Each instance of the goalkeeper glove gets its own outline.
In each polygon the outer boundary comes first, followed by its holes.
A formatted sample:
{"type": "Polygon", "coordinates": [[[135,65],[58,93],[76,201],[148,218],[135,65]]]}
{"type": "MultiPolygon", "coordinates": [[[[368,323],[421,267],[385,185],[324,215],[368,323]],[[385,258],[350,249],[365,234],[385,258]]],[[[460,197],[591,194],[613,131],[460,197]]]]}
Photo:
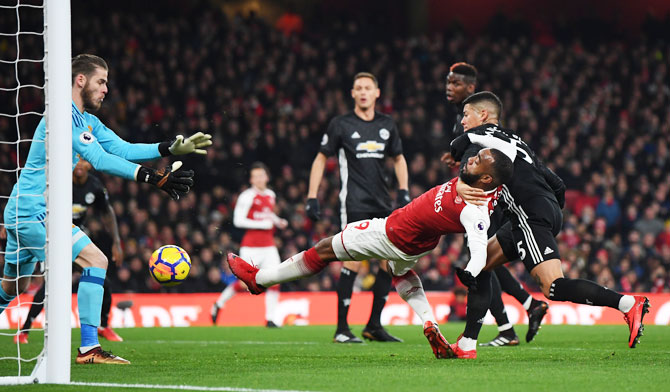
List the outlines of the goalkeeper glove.
{"type": "Polygon", "coordinates": [[[477,283],[476,279],[470,272],[458,267],[453,268],[455,269],[456,274],[461,282],[470,289],[473,290],[477,290],[477,283]]]}
{"type": "Polygon", "coordinates": [[[182,165],[182,161],[176,161],[171,165],[159,170],[142,166],[139,169],[136,178],[136,182],[142,182],[151,184],[164,191],[174,200],[179,200],[180,197],[185,195],[189,192],[190,188],[194,183],[193,178],[194,173],[193,170],[179,170],[182,165]]]}
{"type": "Polygon", "coordinates": [[[308,200],[307,198],[306,209],[306,213],[309,218],[313,221],[315,222],[319,220],[320,218],[320,208],[319,204],[318,199],[314,198],[309,198],[308,200]]]}
{"type": "Polygon", "coordinates": [[[410,201],[409,191],[404,189],[399,189],[397,193],[397,198],[396,202],[397,204],[397,208],[401,208],[407,205],[411,200],[410,201]]]}
{"type": "Polygon", "coordinates": [[[173,141],[164,142],[159,144],[159,150],[162,156],[175,155],[182,155],[191,153],[202,154],[207,154],[207,151],[203,148],[212,145],[211,136],[210,134],[205,134],[202,132],[198,132],[185,139],[182,135],[178,135],[173,141]]]}

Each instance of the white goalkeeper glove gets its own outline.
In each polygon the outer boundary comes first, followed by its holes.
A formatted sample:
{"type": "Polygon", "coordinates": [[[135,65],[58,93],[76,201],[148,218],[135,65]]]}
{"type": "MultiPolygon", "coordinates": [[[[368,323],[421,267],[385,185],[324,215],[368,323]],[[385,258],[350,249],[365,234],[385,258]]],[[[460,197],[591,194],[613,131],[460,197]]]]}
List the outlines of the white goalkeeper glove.
{"type": "Polygon", "coordinates": [[[207,152],[204,148],[212,145],[211,136],[210,134],[206,134],[202,132],[198,132],[185,139],[182,135],[178,135],[175,140],[168,149],[171,155],[182,155],[191,153],[202,154],[207,154],[207,152]]]}

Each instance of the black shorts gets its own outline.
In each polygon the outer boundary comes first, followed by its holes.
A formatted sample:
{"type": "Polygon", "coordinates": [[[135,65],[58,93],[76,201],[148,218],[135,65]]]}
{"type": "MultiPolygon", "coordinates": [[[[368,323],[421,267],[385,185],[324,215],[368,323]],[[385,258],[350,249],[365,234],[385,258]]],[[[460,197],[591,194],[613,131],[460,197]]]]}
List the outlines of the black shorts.
{"type": "Polygon", "coordinates": [[[523,206],[515,206],[510,209],[510,218],[496,233],[497,239],[501,246],[504,254],[509,261],[521,260],[529,272],[537,265],[546,260],[555,259],[560,259],[556,238],[562,227],[562,211],[556,202],[542,197],[538,197],[525,202],[523,206]]]}

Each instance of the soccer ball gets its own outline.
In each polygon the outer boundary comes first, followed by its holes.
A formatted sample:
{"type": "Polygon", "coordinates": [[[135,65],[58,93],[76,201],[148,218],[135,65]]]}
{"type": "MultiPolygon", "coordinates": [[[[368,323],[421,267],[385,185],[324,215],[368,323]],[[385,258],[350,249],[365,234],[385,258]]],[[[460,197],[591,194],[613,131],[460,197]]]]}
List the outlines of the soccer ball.
{"type": "Polygon", "coordinates": [[[154,251],[149,261],[149,271],[151,276],[159,283],[164,286],[174,286],[183,282],[188,275],[191,267],[191,261],[189,256],[185,250],[175,245],[165,245],[154,251]]]}

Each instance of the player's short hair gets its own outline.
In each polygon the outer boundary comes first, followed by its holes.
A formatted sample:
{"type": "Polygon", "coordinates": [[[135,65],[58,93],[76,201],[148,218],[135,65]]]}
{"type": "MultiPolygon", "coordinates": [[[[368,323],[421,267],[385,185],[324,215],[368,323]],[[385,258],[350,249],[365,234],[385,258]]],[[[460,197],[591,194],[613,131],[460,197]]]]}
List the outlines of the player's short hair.
{"type": "Polygon", "coordinates": [[[493,185],[498,186],[504,184],[508,182],[512,179],[514,166],[512,160],[505,154],[501,151],[491,147],[490,152],[494,160],[492,167],[493,185]]]}
{"type": "Polygon", "coordinates": [[[465,62],[457,62],[452,65],[449,69],[451,73],[464,76],[462,80],[469,84],[476,84],[478,72],[476,68],[472,65],[465,62]]]}
{"type": "Polygon", "coordinates": [[[496,117],[501,118],[503,110],[503,105],[499,97],[493,93],[489,91],[483,91],[473,94],[466,98],[463,102],[463,106],[468,104],[472,105],[476,105],[482,103],[487,103],[491,105],[495,108],[496,112],[496,117]]]}
{"type": "Polygon", "coordinates": [[[263,169],[269,177],[270,173],[268,166],[262,162],[258,161],[251,163],[249,170],[249,172],[250,174],[252,170],[257,169],[263,169]]]}
{"type": "Polygon", "coordinates": [[[95,72],[96,68],[101,68],[108,71],[108,66],[104,59],[100,57],[90,54],[80,54],[73,58],[71,63],[72,71],[72,84],[74,84],[75,79],[77,75],[82,74],[87,77],[88,77],[95,72]]]}
{"type": "Polygon", "coordinates": [[[367,72],[358,72],[354,77],[353,81],[355,84],[355,81],[361,78],[370,78],[374,83],[377,88],[378,86],[378,81],[376,77],[371,73],[367,72]]]}

